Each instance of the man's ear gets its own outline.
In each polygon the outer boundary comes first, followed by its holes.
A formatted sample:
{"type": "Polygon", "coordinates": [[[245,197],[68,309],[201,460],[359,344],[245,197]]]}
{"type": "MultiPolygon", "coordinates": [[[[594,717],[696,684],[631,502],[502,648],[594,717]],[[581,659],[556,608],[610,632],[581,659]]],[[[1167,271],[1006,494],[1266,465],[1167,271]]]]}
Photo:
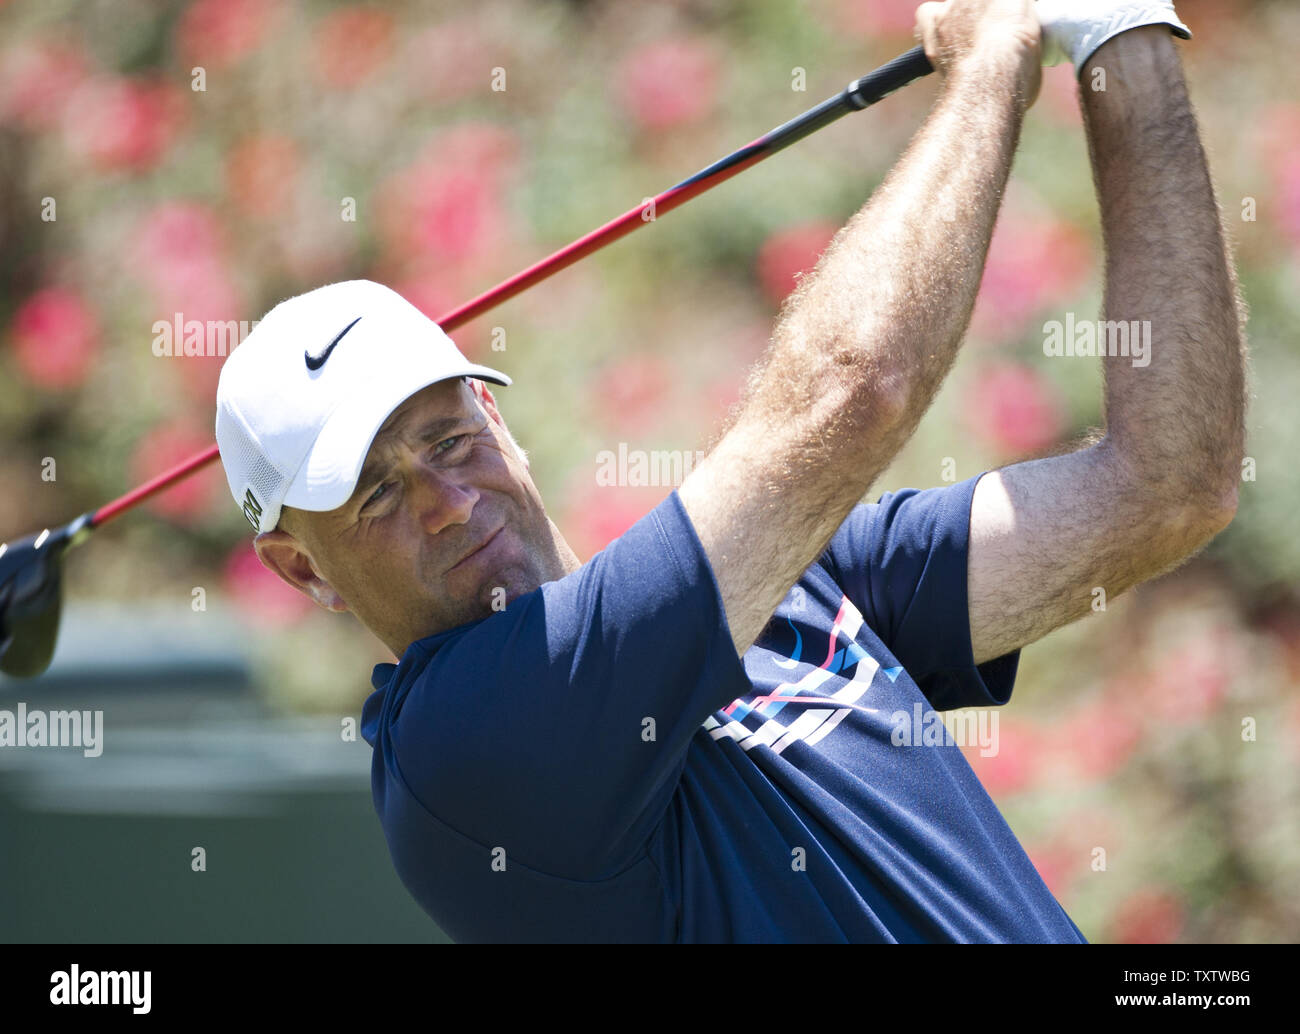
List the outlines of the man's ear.
{"type": "Polygon", "coordinates": [[[316,570],[310,557],[301,544],[292,534],[281,530],[274,530],[258,534],[254,540],[254,547],[262,564],[277,575],[285,582],[323,608],[335,612],[343,612],[349,609],[334,589],[316,570]]]}
{"type": "Polygon", "coordinates": [[[485,382],[470,377],[469,382],[472,392],[490,418],[502,428],[507,438],[513,446],[521,463],[526,468],[530,467],[528,455],[518,445],[514,440],[496,406],[495,400],[485,382]]]}
{"type": "Polygon", "coordinates": [[[496,406],[495,399],[485,383],[472,377],[469,383],[474,394],[490,417],[499,425],[505,427],[504,422],[496,406]]]}

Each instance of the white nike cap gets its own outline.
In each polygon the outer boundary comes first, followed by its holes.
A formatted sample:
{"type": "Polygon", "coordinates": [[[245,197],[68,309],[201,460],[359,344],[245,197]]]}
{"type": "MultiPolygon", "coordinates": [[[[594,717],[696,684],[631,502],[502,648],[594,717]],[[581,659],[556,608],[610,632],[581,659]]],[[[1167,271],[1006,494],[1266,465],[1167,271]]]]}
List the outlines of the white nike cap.
{"type": "Polygon", "coordinates": [[[400,404],[426,386],[450,378],[469,376],[509,386],[509,376],[469,361],[439,326],[391,289],[370,281],[356,280],[328,285],[279,303],[254,328],[223,364],[217,390],[216,438],[229,485],[237,505],[258,533],[275,528],[284,505],[311,511],[328,511],[343,505],[353,493],[368,451],[379,428],[400,404]]]}

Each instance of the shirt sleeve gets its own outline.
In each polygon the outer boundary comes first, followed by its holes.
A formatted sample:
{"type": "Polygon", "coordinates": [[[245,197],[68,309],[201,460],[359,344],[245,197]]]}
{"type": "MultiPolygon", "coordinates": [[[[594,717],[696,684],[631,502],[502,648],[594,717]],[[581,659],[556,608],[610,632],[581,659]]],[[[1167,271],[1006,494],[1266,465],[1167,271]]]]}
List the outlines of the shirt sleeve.
{"type": "Polygon", "coordinates": [[[716,580],[677,490],[578,570],[510,603],[506,610],[481,620],[418,664],[422,641],[413,645],[399,668],[389,731],[390,753],[410,791],[435,818],[488,848],[504,847],[506,859],[559,877],[582,880],[607,878],[633,862],[663,816],[681,772],[690,740],[709,714],[747,692],[750,684],[734,647],[716,580]]]}
{"type": "Polygon", "coordinates": [[[975,666],[971,641],[967,588],[968,535],[973,494],[981,475],[953,485],[920,490],[908,489],[883,494],[876,503],[857,505],[829,543],[822,563],[936,710],[1003,705],[1010,699],[1019,660],[1019,650],[975,666]]]}

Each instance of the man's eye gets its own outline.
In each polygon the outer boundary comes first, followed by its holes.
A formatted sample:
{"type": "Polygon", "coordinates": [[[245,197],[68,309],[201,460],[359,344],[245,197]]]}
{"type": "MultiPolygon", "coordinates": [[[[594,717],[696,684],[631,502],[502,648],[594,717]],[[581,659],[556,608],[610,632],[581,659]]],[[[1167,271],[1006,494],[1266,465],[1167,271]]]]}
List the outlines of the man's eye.
{"type": "Polygon", "coordinates": [[[462,434],[441,441],[435,451],[442,453],[449,452],[457,446],[462,440],[466,438],[466,435],[462,434]],[[449,443],[453,443],[450,448],[444,449],[441,447],[449,443]]]}
{"type": "Polygon", "coordinates": [[[368,506],[381,498],[383,493],[391,486],[390,483],[381,483],[366,501],[363,508],[368,506]]]}

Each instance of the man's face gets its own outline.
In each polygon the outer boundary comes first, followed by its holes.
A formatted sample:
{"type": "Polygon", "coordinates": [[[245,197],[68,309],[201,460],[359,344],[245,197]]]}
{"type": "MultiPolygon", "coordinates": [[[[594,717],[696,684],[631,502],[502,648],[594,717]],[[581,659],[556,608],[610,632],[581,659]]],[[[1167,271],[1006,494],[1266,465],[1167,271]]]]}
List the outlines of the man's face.
{"type": "Polygon", "coordinates": [[[391,414],[373,441],[353,496],[336,511],[314,512],[285,508],[278,530],[260,535],[254,543],[264,564],[327,609],[351,612],[398,656],[416,639],[487,616],[510,601],[580,566],[548,516],[526,466],[518,456],[487,388],[458,378],[435,383],[415,394],[391,414]]]}

